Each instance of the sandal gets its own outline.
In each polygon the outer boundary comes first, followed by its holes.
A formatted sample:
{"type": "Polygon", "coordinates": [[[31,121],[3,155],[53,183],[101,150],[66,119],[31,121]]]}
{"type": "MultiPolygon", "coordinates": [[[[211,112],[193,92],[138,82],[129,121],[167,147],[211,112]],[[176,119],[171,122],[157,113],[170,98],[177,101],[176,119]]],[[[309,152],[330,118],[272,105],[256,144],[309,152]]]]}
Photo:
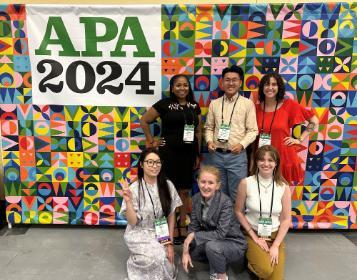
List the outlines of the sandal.
{"type": "Polygon", "coordinates": [[[180,219],[176,219],[176,227],[178,235],[176,237],[175,236],[173,241],[174,245],[179,245],[183,244],[183,243],[187,236],[187,230],[186,226],[180,226],[180,219]],[[183,235],[182,233],[182,229],[185,229],[185,233],[183,235]]]}

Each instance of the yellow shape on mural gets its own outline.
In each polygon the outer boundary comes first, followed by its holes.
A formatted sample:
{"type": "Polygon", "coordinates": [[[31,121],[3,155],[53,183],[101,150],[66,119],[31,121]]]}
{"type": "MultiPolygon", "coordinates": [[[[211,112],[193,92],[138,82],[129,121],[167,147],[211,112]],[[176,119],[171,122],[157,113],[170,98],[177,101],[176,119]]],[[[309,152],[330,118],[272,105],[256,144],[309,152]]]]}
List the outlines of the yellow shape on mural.
{"type": "Polygon", "coordinates": [[[14,162],[20,166],[20,152],[18,151],[3,151],[3,165],[5,166],[10,162],[14,162]]]}
{"type": "Polygon", "coordinates": [[[27,224],[35,223],[33,222],[36,220],[37,212],[38,211],[32,210],[29,211],[26,211],[26,215],[23,215],[24,219],[23,218],[22,223],[27,224]]]}
{"type": "Polygon", "coordinates": [[[334,216],[334,220],[333,224],[336,225],[337,225],[342,228],[348,228],[348,218],[350,217],[346,216],[334,216]]]}
{"type": "Polygon", "coordinates": [[[114,130],[113,123],[98,123],[98,136],[99,138],[107,136],[113,136],[114,132],[114,130]]]}
{"type": "Polygon", "coordinates": [[[84,183],[84,211],[99,211],[100,204],[99,201],[100,193],[99,189],[100,184],[96,182],[93,182],[89,183],[84,183]]]}
{"type": "Polygon", "coordinates": [[[238,45],[239,47],[237,47],[236,51],[230,56],[233,57],[246,57],[246,48],[247,40],[245,39],[232,39],[230,40],[236,44],[234,45],[238,45]],[[239,48],[240,46],[242,48],[239,48]]]}
{"type": "Polygon", "coordinates": [[[81,121],[83,117],[85,114],[80,108],[78,105],[76,109],[73,109],[73,106],[66,106],[64,107],[65,119],[67,121],[81,121]]]}
{"type": "Polygon", "coordinates": [[[39,214],[39,223],[42,224],[52,224],[53,217],[52,212],[46,211],[40,211],[39,214]]]}
{"type": "Polygon", "coordinates": [[[326,210],[327,209],[333,207],[334,203],[334,201],[332,201],[328,202],[325,206],[325,207],[319,209],[316,214],[318,216],[325,214],[326,210]]]}
{"type": "Polygon", "coordinates": [[[81,152],[68,152],[67,155],[67,166],[70,167],[83,167],[83,153],[81,152]]]}
{"type": "MultiPolygon", "coordinates": [[[[15,87],[15,85],[14,70],[8,65],[10,64],[5,64],[1,65],[0,63],[0,73],[3,74],[7,74],[11,76],[0,80],[0,86],[6,88],[11,88],[15,87]]],[[[1,40],[0,42],[1,44],[1,40]]],[[[1,52],[0,54],[1,56],[1,52]]]]}
{"type": "Polygon", "coordinates": [[[22,219],[21,214],[19,212],[13,211],[6,211],[7,220],[10,220],[10,216],[11,217],[11,221],[12,221],[17,224],[20,223],[21,223],[22,219]]]}
{"type": "Polygon", "coordinates": [[[129,107],[125,108],[118,109],[120,108],[116,107],[115,107],[113,111],[114,118],[114,122],[129,122],[130,120],[130,109],[129,107]]]}
{"type": "Polygon", "coordinates": [[[208,23],[197,22],[196,25],[196,29],[195,36],[196,40],[205,39],[207,39],[207,35],[208,37],[210,34],[203,30],[212,28],[212,24],[211,23],[207,24],[208,23]]]}
{"type": "Polygon", "coordinates": [[[6,38],[2,37],[4,38],[0,38],[0,45],[2,45],[2,51],[0,51],[0,55],[13,55],[13,38],[6,38]]]}

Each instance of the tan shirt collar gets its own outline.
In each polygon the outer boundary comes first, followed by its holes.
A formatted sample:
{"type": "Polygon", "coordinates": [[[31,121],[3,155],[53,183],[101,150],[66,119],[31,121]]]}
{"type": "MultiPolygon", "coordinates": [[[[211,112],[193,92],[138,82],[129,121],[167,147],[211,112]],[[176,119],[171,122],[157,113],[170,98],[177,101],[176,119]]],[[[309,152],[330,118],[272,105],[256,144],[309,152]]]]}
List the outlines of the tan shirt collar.
{"type": "Polygon", "coordinates": [[[237,91],[237,93],[233,95],[233,96],[229,98],[225,95],[224,95],[223,99],[224,97],[224,102],[235,102],[238,97],[239,93],[237,91]]]}

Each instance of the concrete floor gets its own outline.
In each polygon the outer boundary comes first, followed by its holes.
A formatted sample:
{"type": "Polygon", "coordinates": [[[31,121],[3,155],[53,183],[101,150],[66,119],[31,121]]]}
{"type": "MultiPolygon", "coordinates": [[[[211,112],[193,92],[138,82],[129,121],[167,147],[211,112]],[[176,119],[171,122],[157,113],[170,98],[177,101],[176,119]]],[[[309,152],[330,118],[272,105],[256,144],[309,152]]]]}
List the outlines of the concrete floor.
{"type": "MultiPolygon", "coordinates": [[[[124,228],[75,227],[41,226],[23,226],[17,225],[10,230],[4,227],[0,230],[0,280],[87,280],[91,279],[108,280],[120,280],[126,278],[126,261],[128,252],[123,240],[124,228]]],[[[287,237],[287,250],[286,279],[291,280],[299,279],[312,280],[356,279],[357,271],[357,232],[290,232],[287,237]]],[[[178,280],[195,279],[208,279],[207,266],[198,264],[189,276],[180,268],[178,280]]],[[[229,279],[252,279],[246,271],[237,274],[229,269],[229,279]]],[[[178,246],[176,251],[181,251],[178,246]]]]}

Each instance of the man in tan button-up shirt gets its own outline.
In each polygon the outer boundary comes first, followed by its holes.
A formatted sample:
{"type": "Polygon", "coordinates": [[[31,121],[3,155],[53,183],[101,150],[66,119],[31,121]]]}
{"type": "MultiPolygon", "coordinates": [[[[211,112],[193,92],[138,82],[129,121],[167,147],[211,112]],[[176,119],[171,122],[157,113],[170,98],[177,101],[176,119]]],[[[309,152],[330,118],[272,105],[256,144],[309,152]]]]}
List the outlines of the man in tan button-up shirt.
{"type": "Polygon", "coordinates": [[[222,191],[228,195],[235,202],[237,187],[241,180],[247,176],[247,160],[246,147],[254,141],[258,133],[255,108],[254,104],[251,100],[240,95],[239,90],[243,81],[243,70],[239,67],[234,65],[224,69],[222,73],[224,96],[214,100],[210,104],[206,120],[205,129],[205,136],[207,143],[208,149],[211,154],[211,163],[217,167],[221,173],[222,191]]]}

